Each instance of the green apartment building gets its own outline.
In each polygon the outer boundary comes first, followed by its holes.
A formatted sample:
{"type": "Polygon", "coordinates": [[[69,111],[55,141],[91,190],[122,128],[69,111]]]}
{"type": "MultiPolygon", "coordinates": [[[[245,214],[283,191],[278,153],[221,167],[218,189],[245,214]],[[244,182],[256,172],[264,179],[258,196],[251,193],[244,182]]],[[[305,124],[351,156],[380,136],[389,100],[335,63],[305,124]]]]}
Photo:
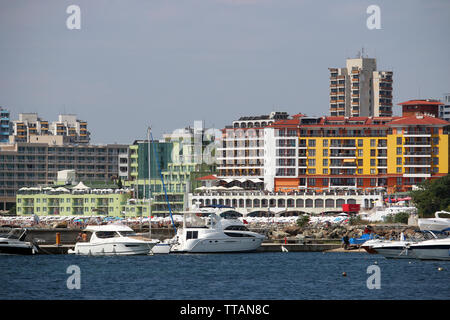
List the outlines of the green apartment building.
{"type": "Polygon", "coordinates": [[[37,187],[27,188],[22,188],[17,192],[16,209],[17,215],[32,215],[34,214],[42,216],[54,215],[71,216],[79,216],[83,215],[88,216],[104,215],[115,216],[124,216],[127,203],[131,196],[131,192],[124,189],[118,189],[117,186],[107,185],[88,185],[86,190],[77,190],[73,185],[37,187]]]}

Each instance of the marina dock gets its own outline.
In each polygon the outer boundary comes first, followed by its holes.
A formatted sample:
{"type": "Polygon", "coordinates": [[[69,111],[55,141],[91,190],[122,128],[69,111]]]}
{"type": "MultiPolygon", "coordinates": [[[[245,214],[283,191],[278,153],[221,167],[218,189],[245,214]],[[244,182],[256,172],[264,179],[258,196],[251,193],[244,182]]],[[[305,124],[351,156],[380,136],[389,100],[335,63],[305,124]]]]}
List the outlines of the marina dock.
{"type": "Polygon", "coordinates": [[[339,244],[310,244],[312,243],[304,244],[299,243],[295,244],[289,243],[285,244],[281,243],[262,243],[261,247],[257,248],[257,252],[282,252],[282,246],[289,251],[287,252],[323,252],[339,248],[342,246],[339,244]]]}

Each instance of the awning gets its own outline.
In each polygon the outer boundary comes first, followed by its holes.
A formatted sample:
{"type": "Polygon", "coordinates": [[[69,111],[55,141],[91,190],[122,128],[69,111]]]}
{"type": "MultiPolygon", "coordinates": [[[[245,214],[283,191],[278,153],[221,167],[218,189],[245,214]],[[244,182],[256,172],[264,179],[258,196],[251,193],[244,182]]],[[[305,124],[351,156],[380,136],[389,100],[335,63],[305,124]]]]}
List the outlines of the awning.
{"type": "Polygon", "coordinates": [[[84,184],[83,182],[79,182],[73,189],[76,190],[89,190],[90,188],[85,185],[84,184]]]}

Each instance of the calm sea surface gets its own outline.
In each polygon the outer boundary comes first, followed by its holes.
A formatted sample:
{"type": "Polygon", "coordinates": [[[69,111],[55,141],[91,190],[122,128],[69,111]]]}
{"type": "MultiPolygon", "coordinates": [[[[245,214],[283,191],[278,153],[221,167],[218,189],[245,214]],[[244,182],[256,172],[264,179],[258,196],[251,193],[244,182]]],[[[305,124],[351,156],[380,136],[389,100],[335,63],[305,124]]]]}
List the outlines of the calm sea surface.
{"type": "Polygon", "coordinates": [[[224,254],[201,254],[139,256],[123,257],[92,257],[68,255],[46,255],[26,256],[0,255],[0,299],[176,299],[191,300],[214,299],[273,299],[277,300],[288,299],[450,299],[450,262],[406,260],[387,260],[381,256],[362,253],[279,253],[224,254]],[[77,265],[81,271],[81,289],[69,290],[66,283],[71,274],[65,273],[70,265],[77,265]],[[367,273],[367,267],[376,264],[380,269],[381,289],[367,289],[367,279],[372,275],[367,273]],[[437,271],[440,266],[443,270],[437,271]]]}

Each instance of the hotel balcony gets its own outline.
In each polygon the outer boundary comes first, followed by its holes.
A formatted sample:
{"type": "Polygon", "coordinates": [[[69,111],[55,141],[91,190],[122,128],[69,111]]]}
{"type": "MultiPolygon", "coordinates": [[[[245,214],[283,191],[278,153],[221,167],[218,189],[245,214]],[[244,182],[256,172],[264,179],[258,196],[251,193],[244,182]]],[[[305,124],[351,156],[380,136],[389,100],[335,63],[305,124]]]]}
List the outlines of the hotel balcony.
{"type": "Polygon", "coordinates": [[[429,138],[420,138],[422,139],[414,138],[406,138],[404,143],[404,147],[407,148],[414,148],[427,147],[431,147],[431,139],[429,138]]]}
{"type": "Polygon", "coordinates": [[[356,152],[352,150],[350,151],[332,152],[329,155],[330,159],[337,158],[356,158],[356,152]]]}
{"type": "Polygon", "coordinates": [[[404,157],[431,157],[431,149],[427,151],[421,150],[417,151],[413,149],[412,150],[408,149],[409,150],[405,150],[404,155],[404,157]]]}
{"type": "Polygon", "coordinates": [[[339,143],[331,143],[330,145],[330,149],[356,149],[356,144],[354,143],[343,143],[337,144],[339,143]]]}
{"type": "Polygon", "coordinates": [[[419,137],[430,138],[431,136],[431,131],[429,130],[405,130],[403,134],[404,137],[406,138],[410,137],[411,138],[417,137],[418,139],[419,137]]]}

